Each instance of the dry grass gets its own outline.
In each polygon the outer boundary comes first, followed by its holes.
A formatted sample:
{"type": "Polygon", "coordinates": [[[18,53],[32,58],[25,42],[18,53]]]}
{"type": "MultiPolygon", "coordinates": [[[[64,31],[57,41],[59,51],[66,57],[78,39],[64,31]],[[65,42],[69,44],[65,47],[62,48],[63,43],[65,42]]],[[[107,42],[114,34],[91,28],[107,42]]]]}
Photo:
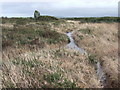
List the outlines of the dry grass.
{"type": "Polygon", "coordinates": [[[106,74],[108,78],[107,77],[108,82],[107,80],[108,86],[106,87],[119,87],[117,86],[118,80],[118,32],[117,34],[118,30],[118,24],[116,23],[106,24],[108,23],[96,23],[94,24],[82,24],[83,28],[80,29],[75,31],[74,36],[76,42],[79,46],[80,47],[84,48],[86,51],[94,55],[96,55],[98,60],[102,63],[104,71],[106,74]],[[87,33],[85,35],[82,31],[84,30],[84,32],[89,29],[90,31],[91,29],[91,33],[87,33]],[[82,39],[79,38],[83,37],[82,38],[82,39]]]}
{"type": "MultiPolygon", "coordinates": [[[[106,87],[110,87],[110,85],[113,87],[117,87],[116,84],[118,72],[117,70],[118,62],[117,52],[118,48],[117,27],[117,23],[105,24],[107,23],[80,23],[80,21],[72,21],[68,20],[61,23],[59,22],[33,22],[27,23],[24,25],[16,25],[15,23],[9,24],[11,23],[5,23],[0,27],[3,27],[5,31],[3,31],[4,40],[9,41],[9,38],[5,36],[14,33],[14,35],[19,35],[19,33],[15,33],[16,31],[14,30],[18,30],[22,29],[26,29],[28,30],[30,28],[36,31],[38,29],[54,31],[56,31],[55,36],[56,37],[52,37],[54,36],[53,32],[48,32],[46,35],[46,32],[42,32],[42,36],[36,35],[35,37],[31,35],[32,39],[31,38],[30,43],[23,45],[22,44],[18,46],[16,43],[14,46],[12,42],[6,42],[9,44],[3,50],[3,57],[2,55],[3,63],[3,70],[2,83],[3,87],[12,87],[35,88],[33,87],[40,88],[44,88],[61,87],[63,88],[68,87],[72,88],[76,87],[83,88],[102,88],[101,84],[98,79],[96,73],[96,68],[95,63],[91,63],[93,59],[93,61],[97,59],[101,62],[103,69],[106,73],[108,77],[107,79],[107,83],[108,83],[106,87]],[[73,36],[75,40],[75,42],[79,47],[84,48],[91,57],[86,55],[82,55],[78,51],[72,50],[65,48],[63,48],[68,42],[69,41],[65,35],[66,32],[71,32],[69,31],[74,31],[73,36]],[[45,43],[49,41],[49,38],[56,38],[53,41],[58,39],[60,42],[52,43],[51,44],[47,43],[45,43]],[[57,38],[59,35],[64,36],[62,40],[57,38]],[[43,44],[43,48],[39,48],[42,46],[43,44]]],[[[26,33],[22,32],[22,37],[24,34],[26,35],[25,37],[29,36],[31,31],[31,33],[35,32],[30,30],[30,32],[25,34],[26,33]]]]}
{"type": "MultiPolygon", "coordinates": [[[[47,75],[57,73],[62,75],[63,76],[61,80],[58,82],[61,82],[65,80],[65,78],[72,83],[75,82],[75,84],[77,87],[84,88],[97,88],[101,87],[96,75],[96,71],[94,67],[89,63],[87,56],[81,55],[79,52],[75,51],[71,51],[68,49],[56,49],[50,50],[52,49],[47,49],[31,52],[21,53],[16,55],[16,53],[13,53],[14,51],[15,50],[11,49],[11,53],[8,53],[8,56],[7,54],[3,52],[3,62],[4,60],[3,68],[4,66],[3,73],[3,87],[38,87],[42,87],[46,85],[46,87],[55,87],[56,85],[55,86],[49,82],[45,80],[44,79],[44,75],[47,75]],[[22,83],[22,86],[21,85],[22,83]]],[[[69,87],[71,87],[70,85],[69,87]]]]}

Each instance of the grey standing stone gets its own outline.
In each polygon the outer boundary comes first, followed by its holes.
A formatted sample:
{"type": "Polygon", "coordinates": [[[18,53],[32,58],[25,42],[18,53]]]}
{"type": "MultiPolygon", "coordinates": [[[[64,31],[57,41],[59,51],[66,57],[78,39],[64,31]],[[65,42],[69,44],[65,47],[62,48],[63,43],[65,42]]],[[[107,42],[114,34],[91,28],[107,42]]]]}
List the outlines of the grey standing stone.
{"type": "Polygon", "coordinates": [[[40,12],[36,10],[35,10],[34,14],[34,18],[37,19],[39,18],[40,14],[40,12]]]}

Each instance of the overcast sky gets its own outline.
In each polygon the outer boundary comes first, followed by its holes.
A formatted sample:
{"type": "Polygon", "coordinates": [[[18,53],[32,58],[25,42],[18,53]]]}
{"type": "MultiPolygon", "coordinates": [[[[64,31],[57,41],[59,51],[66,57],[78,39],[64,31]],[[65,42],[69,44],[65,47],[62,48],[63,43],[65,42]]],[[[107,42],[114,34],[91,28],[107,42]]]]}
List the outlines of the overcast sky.
{"type": "Polygon", "coordinates": [[[40,11],[40,14],[43,15],[49,15],[59,17],[95,17],[112,16],[118,16],[118,1],[120,0],[40,0],[38,1],[34,0],[29,0],[29,2],[21,2],[23,1],[19,2],[14,2],[14,0],[11,2],[6,1],[6,2],[2,0],[2,2],[0,2],[2,11],[1,12],[0,16],[15,17],[33,17],[34,10],[36,10],[40,11]]]}

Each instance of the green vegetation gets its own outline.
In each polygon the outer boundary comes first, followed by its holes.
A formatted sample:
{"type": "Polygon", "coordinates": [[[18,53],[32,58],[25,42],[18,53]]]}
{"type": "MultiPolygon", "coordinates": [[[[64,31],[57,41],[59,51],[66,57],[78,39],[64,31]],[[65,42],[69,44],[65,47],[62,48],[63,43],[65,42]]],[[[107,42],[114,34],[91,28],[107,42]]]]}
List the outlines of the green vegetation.
{"type": "Polygon", "coordinates": [[[58,19],[60,20],[56,20],[52,21],[52,24],[55,26],[57,26],[62,23],[66,23],[64,19],[58,19]]]}
{"type": "MultiPolygon", "coordinates": [[[[76,84],[74,83],[76,82],[72,82],[66,78],[63,78],[65,77],[61,74],[57,72],[57,73],[48,74],[48,73],[41,75],[38,73],[35,74],[35,71],[31,69],[33,68],[38,71],[37,69],[39,68],[39,70],[41,66],[45,66],[44,65],[41,61],[39,61],[36,59],[29,60],[27,61],[23,59],[19,58],[17,58],[13,60],[12,61],[13,64],[21,67],[22,69],[22,73],[23,71],[24,75],[33,77],[35,79],[40,82],[38,84],[42,85],[42,88],[77,88],[76,84]],[[43,84],[43,81],[46,81],[47,83],[48,84],[43,84]]],[[[11,83],[8,87],[15,87],[15,85],[11,83]]]]}
{"type": "Polygon", "coordinates": [[[32,68],[39,65],[44,65],[39,61],[38,63],[38,60],[34,59],[31,61],[32,60],[27,61],[23,59],[17,58],[14,60],[12,60],[12,63],[15,65],[20,65],[26,67],[32,68]]]}
{"type": "Polygon", "coordinates": [[[44,79],[50,83],[51,82],[55,83],[59,81],[61,79],[61,75],[57,73],[55,73],[53,74],[46,75],[45,74],[44,79]]]}
{"type": "MultiPolygon", "coordinates": [[[[84,27],[80,27],[81,22],[70,21],[66,21],[66,19],[62,19],[50,16],[39,16],[36,23],[35,19],[31,17],[27,18],[2,18],[2,40],[3,54],[2,58],[4,62],[3,63],[2,65],[3,75],[2,79],[4,88],[59,88],[74,88],[78,87],[85,88],[89,88],[93,87],[95,88],[99,87],[100,84],[95,82],[98,82],[94,69],[97,69],[96,62],[102,58],[106,57],[106,58],[105,62],[103,59],[103,62],[107,63],[107,58],[109,62],[110,61],[117,61],[115,54],[117,49],[112,46],[112,45],[108,48],[106,48],[109,43],[114,40],[113,44],[117,41],[116,36],[117,38],[117,27],[116,29],[117,23],[107,24],[105,23],[101,24],[97,24],[94,22],[117,22],[115,18],[94,18],[81,18],[83,19],[76,18],[74,19],[83,22],[85,22],[86,23],[81,25],[84,27]],[[78,52],[71,49],[65,48],[61,48],[65,46],[70,41],[68,37],[64,33],[74,30],[75,32],[73,36],[76,41],[75,41],[79,47],[80,46],[91,54],[87,54],[83,55],[78,52]],[[98,42],[102,43],[101,40],[108,40],[106,44],[101,45],[97,44],[98,42]],[[98,49],[102,47],[106,50],[103,54],[103,51],[98,49]],[[91,24],[87,25],[86,22],[93,22],[96,24],[91,24]],[[104,37],[100,40],[99,36],[101,37],[100,35],[104,36],[107,35],[108,33],[108,36],[104,37]],[[95,36],[91,34],[96,34],[96,36],[95,36]],[[111,56],[112,60],[109,60],[111,56]],[[111,28],[113,29],[107,29],[109,28],[107,27],[111,28]],[[112,37],[111,35],[112,33],[113,35],[112,37]],[[92,39],[92,41],[88,41],[92,39]],[[109,39],[112,38],[113,37],[113,39],[109,39]],[[113,49],[108,49],[111,48],[113,49]],[[93,75],[90,74],[92,73],[93,75]]],[[[110,62],[112,64],[109,66],[113,65],[115,65],[110,62]]]]}
{"type": "Polygon", "coordinates": [[[9,81],[9,83],[8,81],[6,87],[9,88],[15,88],[15,87],[14,83],[13,83],[9,81]]]}
{"type": "MultiPolygon", "coordinates": [[[[8,23],[13,24],[13,28],[8,28],[4,27],[2,28],[3,32],[3,36],[2,37],[3,42],[2,44],[4,50],[5,47],[12,46],[17,46],[15,45],[19,46],[30,45],[28,46],[32,45],[35,45],[41,48],[43,48],[45,45],[45,43],[50,44],[55,44],[63,42],[68,42],[68,37],[66,35],[59,33],[56,31],[51,29],[49,24],[50,22],[44,21],[39,21],[35,22],[33,18],[11,18],[9,19],[5,18],[4,17],[3,22],[7,24],[8,23]]],[[[55,23],[56,21],[50,21],[52,22],[51,23],[55,23]]],[[[57,21],[57,23],[59,24],[60,21],[57,21]]],[[[45,20],[47,20],[46,18],[45,20]]],[[[48,19],[49,21],[49,18],[48,19]]]]}
{"type": "Polygon", "coordinates": [[[96,55],[88,55],[88,58],[89,62],[93,64],[96,63],[96,55]]]}
{"type": "Polygon", "coordinates": [[[77,17],[79,18],[64,18],[62,19],[71,20],[80,21],[82,23],[100,23],[104,22],[109,23],[116,22],[120,22],[120,17],[91,17],[87,18],[89,17],[85,18],[81,18],[77,17]]]}
{"type": "Polygon", "coordinates": [[[83,40],[84,37],[80,35],[79,37],[81,41],[82,40],[83,40]]]}
{"type": "MultiPolygon", "coordinates": [[[[55,21],[56,22],[57,20],[57,24],[60,20],[60,22],[66,20],[71,20],[80,21],[82,23],[100,23],[104,22],[109,23],[116,22],[120,22],[120,17],[84,17],[78,18],[80,17],[76,18],[78,17],[74,18],[57,18],[53,16],[39,16],[37,19],[37,21],[49,21],[47,22],[51,21],[55,21]]],[[[27,22],[25,23],[31,22],[35,22],[35,19],[31,17],[23,18],[24,17],[17,18],[11,17],[13,18],[2,17],[2,21],[3,25],[5,23],[15,23],[17,20],[17,24],[18,23],[22,24],[22,22],[24,23],[27,22]]]]}
{"type": "Polygon", "coordinates": [[[55,54],[54,52],[55,57],[61,57],[62,55],[61,51],[60,50],[59,48],[58,50],[56,50],[55,54]]]}
{"type": "Polygon", "coordinates": [[[60,20],[58,18],[51,16],[42,16],[38,17],[38,20],[41,21],[51,21],[60,20]]]}
{"type": "Polygon", "coordinates": [[[2,24],[8,23],[12,24],[16,24],[15,23],[24,25],[24,24],[32,22],[35,22],[34,18],[30,17],[24,18],[23,17],[17,18],[11,17],[13,18],[2,17],[2,24]]]}
{"type": "MultiPolygon", "coordinates": [[[[50,87],[54,88],[58,87],[56,88],[77,88],[75,82],[72,82],[68,80],[65,78],[64,79],[62,75],[57,73],[52,73],[54,74],[45,75],[44,78],[49,84],[50,82],[50,87]]],[[[48,88],[48,86],[43,86],[43,88],[48,88]]]]}
{"type": "Polygon", "coordinates": [[[59,20],[59,19],[53,16],[40,16],[40,12],[36,10],[35,9],[34,16],[35,20],[38,21],[50,21],[59,20]]]}
{"type": "Polygon", "coordinates": [[[41,21],[44,22],[42,21],[52,22],[50,21],[54,22],[58,22],[56,23],[63,21],[62,19],[59,19],[53,16],[39,16],[38,18],[35,19],[31,17],[23,18],[25,17],[14,18],[13,16],[12,18],[2,17],[2,24],[9,23],[15,23],[21,25],[23,25],[31,22],[35,22],[36,20],[37,19],[37,22],[41,21]]]}
{"type": "Polygon", "coordinates": [[[78,30],[84,34],[92,34],[92,30],[90,28],[87,28],[83,29],[78,30]]]}

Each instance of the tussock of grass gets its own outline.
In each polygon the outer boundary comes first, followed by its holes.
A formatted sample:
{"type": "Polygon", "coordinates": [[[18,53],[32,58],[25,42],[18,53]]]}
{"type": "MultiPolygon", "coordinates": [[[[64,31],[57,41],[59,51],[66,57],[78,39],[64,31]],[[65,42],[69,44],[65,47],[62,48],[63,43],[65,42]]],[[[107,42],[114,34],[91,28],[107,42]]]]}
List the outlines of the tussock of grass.
{"type": "Polygon", "coordinates": [[[85,28],[85,29],[78,30],[84,34],[92,34],[92,31],[94,31],[89,28],[85,28]]]}
{"type": "MultiPolygon", "coordinates": [[[[54,74],[45,75],[44,78],[49,84],[50,82],[50,87],[57,88],[77,88],[75,82],[72,82],[68,80],[58,73],[52,73],[54,74]]],[[[43,88],[46,88],[48,86],[43,86],[43,88]]]]}
{"type": "Polygon", "coordinates": [[[88,55],[88,59],[90,63],[95,64],[96,62],[96,55],[88,55]]]}

